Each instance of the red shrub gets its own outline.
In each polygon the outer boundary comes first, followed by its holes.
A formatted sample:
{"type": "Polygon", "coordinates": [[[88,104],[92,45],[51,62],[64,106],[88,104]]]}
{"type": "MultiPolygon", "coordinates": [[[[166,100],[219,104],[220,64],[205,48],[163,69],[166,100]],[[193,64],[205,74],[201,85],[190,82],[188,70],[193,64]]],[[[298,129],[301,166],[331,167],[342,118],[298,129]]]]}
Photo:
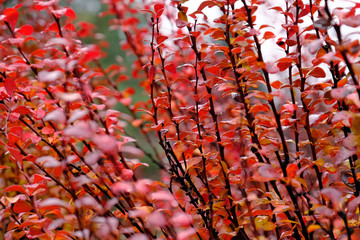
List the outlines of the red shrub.
{"type": "Polygon", "coordinates": [[[355,38],[359,25],[359,4],[349,3],[345,6],[336,7],[327,0],[305,2],[298,0],[275,3],[253,0],[203,1],[193,14],[181,1],[145,3],[140,7],[137,1],[103,0],[108,10],[100,14],[113,16],[108,27],[123,33],[122,49],[135,57],[129,77],[125,67],[116,63],[104,69],[100,61],[106,55],[101,48],[109,45],[102,40],[94,40],[94,44],[85,44],[81,38],[89,37],[96,39],[95,26],[86,22],[76,22],[76,14],[71,8],[62,6],[56,1],[26,1],[22,4],[6,9],[2,4],[0,30],[0,93],[1,193],[0,228],[5,239],[120,239],[196,239],[347,239],[357,239],[359,234],[360,177],[357,171],[360,139],[359,40],[355,38]],[[119,82],[142,79],[140,91],[150,96],[146,102],[135,102],[134,88],[120,88],[119,82]],[[145,155],[161,170],[151,170],[159,181],[143,178],[137,168],[148,165],[140,161],[145,155]],[[127,124],[139,129],[142,135],[137,141],[127,135],[127,124]],[[274,28],[263,21],[263,15],[274,16],[274,28]],[[211,15],[217,11],[219,16],[213,20],[206,20],[211,15]],[[124,111],[115,110],[118,103],[123,104],[124,111]],[[207,8],[213,9],[212,13],[205,14],[207,8]],[[145,24],[142,15],[148,20],[145,24]]]}

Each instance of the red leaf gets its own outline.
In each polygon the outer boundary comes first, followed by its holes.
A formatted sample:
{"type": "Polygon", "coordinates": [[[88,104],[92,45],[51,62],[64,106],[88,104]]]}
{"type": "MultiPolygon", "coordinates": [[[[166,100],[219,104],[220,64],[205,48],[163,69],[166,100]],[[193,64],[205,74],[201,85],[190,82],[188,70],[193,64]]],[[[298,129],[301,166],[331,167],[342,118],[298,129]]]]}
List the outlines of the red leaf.
{"type": "Polygon", "coordinates": [[[28,212],[32,210],[32,207],[30,203],[26,201],[22,200],[19,200],[14,204],[13,209],[15,213],[23,213],[28,212]]]}
{"type": "Polygon", "coordinates": [[[201,31],[192,31],[190,32],[196,39],[201,33],[201,31]]]}
{"type": "Polygon", "coordinates": [[[38,4],[34,6],[34,9],[40,11],[46,8],[46,7],[38,4]]]}
{"type": "Polygon", "coordinates": [[[68,7],[64,15],[72,19],[75,19],[76,17],[76,15],[73,9],[69,8],[68,7]]]}
{"type": "Polygon", "coordinates": [[[271,85],[273,88],[278,89],[281,87],[282,83],[282,82],[277,80],[277,81],[272,82],[271,85]]]}
{"type": "Polygon", "coordinates": [[[51,134],[55,131],[54,130],[53,128],[45,127],[41,129],[41,132],[44,134],[51,134]]]}
{"type": "Polygon", "coordinates": [[[73,24],[71,23],[69,23],[65,25],[64,29],[71,31],[75,31],[75,28],[73,24]]]}
{"type": "Polygon", "coordinates": [[[12,8],[8,8],[4,11],[5,19],[5,20],[9,25],[11,28],[13,32],[14,30],[14,29],[19,17],[19,15],[18,11],[12,8]]]}
{"type": "Polygon", "coordinates": [[[276,11],[283,12],[283,9],[281,7],[277,6],[270,8],[271,9],[276,11]]]}
{"type": "Polygon", "coordinates": [[[45,32],[49,31],[53,31],[57,33],[59,33],[59,30],[57,25],[55,22],[51,24],[44,30],[45,32]]]}
{"type": "Polygon", "coordinates": [[[160,44],[168,38],[167,36],[159,35],[156,37],[156,41],[158,45],[160,44]]]}
{"type": "Polygon", "coordinates": [[[159,18],[162,14],[164,10],[164,4],[155,4],[154,6],[155,14],[156,12],[155,18],[159,18]]]}
{"type": "Polygon", "coordinates": [[[35,109],[37,110],[33,111],[33,116],[36,120],[40,120],[45,116],[46,112],[44,110],[40,109],[35,109]]]}
{"type": "Polygon", "coordinates": [[[93,50],[89,50],[91,51],[87,51],[84,56],[83,59],[86,62],[90,62],[94,60],[94,59],[98,59],[101,58],[101,52],[99,51],[93,50]]]}
{"type": "Polygon", "coordinates": [[[26,36],[31,35],[33,32],[33,27],[30,25],[25,25],[16,30],[16,32],[26,36]]]}
{"type": "Polygon", "coordinates": [[[33,177],[33,184],[40,182],[44,180],[51,181],[51,178],[41,175],[37,174],[34,174],[33,177]]]}
{"type": "Polygon", "coordinates": [[[212,33],[218,30],[216,29],[218,28],[208,28],[204,33],[204,35],[207,35],[212,33]]]}
{"type": "Polygon", "coordinates": [[[8,192],[13,191],[19,192],[25,194],[27,194],[25,188],[23,186],[17,185],[13,185],[9,187],[7,187],[4,191],[4,192],[8,192]]]}
{"type": "Polygon", "coordinates": [[[150,66],[148,74],[149,78],[149,81],[152,82],[156,74],[156,67],[154,66],[150,66]]]}
{"type": "Polygon", "coordinates": [[[16,85],[15,83],[12,79],[8,78],[6,78],[4,82],[5,88],[8,94],[11,94],[9,95],[13,94],[13,91],[14,93],[16,89],[16,85]]]}
{"type": "Polygon", "coordinates": [[[22,163],[22,159],[23,157],[19,150],[10,146],[7,146],[8,150],[9,151],[11,156],[18,162],[21,164],[22,163]]]}
{"type": "Polygon", "coordinates": [[[31,139],[32,143],[37,144],[41,139],[41,137],[39,137],[32,132],[25,132],[22,136],[22,141],[24,142],[28,140],[29,139],[31,139]]]}
{"type": "Polygon", "coordinates": [[[80,37],[86,37],[91,34],[92,34],[93,30],[95,29],[95,25],[85,22],[79,22],[80,29],[79,29],[78,33],[80,37]]]}
{"type": "Polygon", "coordinates": [[[29,114],[31,113],[30,109],[26,108],[28,107],[22,106],[20,106],[18,107],[11,112],[13,112],[23,114],[29,114]]]}
{"type": "Polygon", "coordinates": [[[317,78],[322,78],[326,77],[326,74],[324,70],[320,67],[315,67],[315,68],[311,70],[308,74],[308,76],[311,76],[317,78]]]}
{"type": "Polygon", "coordinates": [[[293,59],[291,58],[282,58],[278,60],[278,64],[277,65],[281,72],[282,71],[283,71],[287,69],[292,65],[293,61],[293,59]]]}
{"type": "Polygon", "coordinates": [[[36,49],[38,50],[34,50],[31,54],[31,56],[44,57],[47,52],[45,51],[47,50],[41,49],[36,49]]]}
{"type": "Polygon", "coordinates": [[[266,31],[264,34],[263,39],[267,39],[274,38],[277,36],[275,34],[269,31],[266,31]]]}
{"type": "Polygon", "coordinates": [[[235,131],[231,130],[232,131],[228,131],[222,134],[221,137],[223,137],[233,139],[236,135],[235,131]]]}
{"type": "Polygon", "coordinates": [[[288,39],[285,41],[288,46],[295,46],[297,43],[297,41],[290,39],[288,39]]]}
{"type": "Polygon", "coordinates": [[[34,162],[35,163],[37,159],[36,157],[30,154],[23,158],[23,161],[27,161],[34,162]]]}
{"type": "Polygon", "coordinates": [[[15,126],[10,129],[10,133],[12,133],[17,136],[20,137],[22,136],[23,132],[23,128],[19,126],[15,126]]]}
{"type": "Polygon", "coordinates": [[[217,76],[218,74],[219,76],[219,67],[215,66],[210,67],[206,68],[207,71],[212,74],[217,76]]]}
{"type": "Polygon", "coordinates": [[[250,113],[254,112],[255,114],[259,112],[268,112],[270,111],[270,107],[266,104],[257,104],[259,105],[255,105],[252,107],[251,108],[249,112],[250,113]]]}
{"type": "Polygon", "coordinates": [[[20,138],[23,133],[23,129],[20,127],[16,126],[11,128],[9,133],[8,136],[9,141],[11,144],[12,145],[16,143],[20,138]]]}
{"type": "Polygon", "coordinates": [[[294,178],[296,175],[297,169],[298,171],[298,167],[297,165],[292,163],[293,164],[289,164],[286,168],[286,171],[289,178],[294,178]]]}
{"type": "Polygon", "coordinates": [[[15,8],[16,10],[22,7],[24,5],[22,4],[18,4],[14,6],[14,10],[15,8]]]}
{"type": "Polygon", "coordinates": [[[20,116],[20,115],[21,114],[17,113],[12,112],[11,114],[10,112],[9,119],[11,122],[15,122],[18,121],[18,120],[20,116]]]}
{"type": "Polygon", "coordinates": [[[9,133],[8,136],[9,141],[12,145],[16,143],[19,139],[19,137],[12,133],[9,133]]]}
{"type": "Polygon", "coordinates": [[[176,69],[175,65],[171,63],[171,64],[166,65],[165,68],[166,70],[173,74],[176,74],[176,69]]]}
{"type": "Polygon", "coordinates": [[[27,233],[27,237],[31,239],[41,239],[44,235],[44,233],[42,229],[37,226],[34,226],[30,227],[27,233]]]}

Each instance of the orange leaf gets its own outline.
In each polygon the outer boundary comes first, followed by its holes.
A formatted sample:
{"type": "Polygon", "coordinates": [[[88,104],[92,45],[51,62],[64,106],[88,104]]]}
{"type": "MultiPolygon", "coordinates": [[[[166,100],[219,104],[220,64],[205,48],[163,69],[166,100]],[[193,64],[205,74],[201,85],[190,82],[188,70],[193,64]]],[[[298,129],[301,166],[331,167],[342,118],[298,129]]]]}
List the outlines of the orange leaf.
{"type": "Polygon", "coordinates": [[[293,61],[293,59],[291,58],[282,58],[278,60],[278,62],[277,67],[281,70],[279,71],[283,71],[287,69],[292,65],[293,61]]]}
{"type": "Polygon", "coordinates": [[[257,113],[261,111],[264,112],[268,112],[270,111],[270,107],[268,105],[264,104],[258,104],[260,105],[256,105],[252,107],[251,108],[249,112],[250,113],[255,112],[253,113],[257,113]]]}
{"type": "Polygon", "coordinates": [[[288,175],[289,178],[294,178],[296,175],[297,169],[298,171],[298,166],[296,164],[292,163],[293,164],[289,164],[286,169],[286,171],[288,175]]]}
{"type": "Polygon", "coordinates": [[[354,182],[354,178],[353,177],[349,177],[348,179],[348,183],[353,184],[354,182]]]}
{"type": "Polygon", "coordinates": [[[308,76],[311,76],[317,78],[324,78],[326,75],[325,71],[321,68],[319,67],[315,67],[315,68],[311,70],[308,74],[308,76]]]}
{"type": "Polygon", "coordinates": [[[269,31],[266,31],[264,34],[263,39],[269,39],[274,38],[277,36],[275,34],[269,31]]]}
{"type": "Polygon", "coordinates": [[[279,80],[272,82],[271,85],[273,88],[278,89],[280,88],[282,84],[281,81],[277,81],[279,80]]]}

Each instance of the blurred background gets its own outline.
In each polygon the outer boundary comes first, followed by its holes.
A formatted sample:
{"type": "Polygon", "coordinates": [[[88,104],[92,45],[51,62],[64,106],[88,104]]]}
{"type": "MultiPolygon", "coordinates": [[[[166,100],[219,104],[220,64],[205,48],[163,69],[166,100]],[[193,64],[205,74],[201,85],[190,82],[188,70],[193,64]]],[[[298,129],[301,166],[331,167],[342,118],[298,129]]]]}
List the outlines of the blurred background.
{"type": "MultiPolygon", "coordinates": [[[[68,4],[76,13],[77,17],[75,23],[86,22],[93,24],[96,28],[92,30],[95,34],[96,41],[104,40],[109,44],[103,46],[102,49],[107,55],[99,61],[104,69],[105,69],[114,64],[121,65],[126,69],[125,75],[130,79],[126,81],[122,81],[119,85],[119,90],[123,90],[129,88],[129,87],[134,89],[135,93],[132,97],[132,104],[141,101],[147,101],[149,98],[147,94],[139,85],[143,79],[135,78],[132,75],[132,65],[136,58],[130,50],[123,51],[119,43],[122,41],[127,41],[124,33],[118,29],[114,30],[109,30],[109,21],[115,17],[113,15],[99,16],[100,13],[106,11],[107,6],[101,4],[100,0],[66,0],[63,1],[64,6],[68,4]]],[[[160,175],[158,174],[159,168],[150,160],[149,155],[155,158],[154,150],[137,127],[128,124],[125,128],[125,134],[137,140],[137,144],[128,144],[137,147],[141,146],[141,148],[146,153],[140,155],[140,161],[149,164],[149,167],[139,167],[136,172],[137,175],[154,179],[159,179],[160,175]]],[[[115,108],[123,113],[131,115],[127,107],[119,103],[115,108]]],[[[148,134],[154,146],[159,148],[156,137],[152,134],[148,134]]],[[[144,14],[142,19],[139,19],[142,26],[149,25],[146,18],[147,14],[144,14]]],[[[81,40],[86,44],[90,44],[94,43],[94,38],[85,38],[81,40]]],[[[139,8],[141,7],[141,3],[139,3],[139,8]]],[[[141,113],[137,113],[138,117],[141,113]]]]}

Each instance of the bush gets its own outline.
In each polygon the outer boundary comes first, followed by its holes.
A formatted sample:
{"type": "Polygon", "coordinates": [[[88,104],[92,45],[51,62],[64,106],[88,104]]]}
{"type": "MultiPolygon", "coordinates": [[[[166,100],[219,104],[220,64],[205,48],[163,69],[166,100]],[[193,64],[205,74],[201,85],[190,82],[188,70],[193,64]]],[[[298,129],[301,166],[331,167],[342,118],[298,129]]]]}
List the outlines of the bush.
{"type": "Polygon", "coordinates": [[[192,14],[182,1],[140,3],[133,0],[102,0],[108,9],[100,15],[111,15],[109,27],[123,34],[122,49],[136,58],[129,70],[120,61],[103,68],[101,61],[108,43],[93,31],[94,26],[87,22],[75,21],[76,14],[71,8],[62,6],[58,1],[24,1],[20,4],[10,7],[1,6],[0,78],[1,138],[1,197],[0,228],[5,239],[320,239],[359,239],[360,177],[358,172],[360,136],[359,40],[355,38],[360,23],[359,4],[347,2],[346,6],[336,7],[329,1],[284,1],[278,4],[256,0],[203,1],[192,14]],[[150,100],[134,102],[135,89],[122,87],[121,82],[142,79],[140,91],[148,94],[150,100]],[[142,161],[144,156],[151,160],[153,180],[141,176],[147,164],[142,161]],[[278,18],[275,28],[256,19],[265,14],[278,18]],[[127,134],[130,125],[140,130],[138,141],[127,134]],[[217,10],[220,16],[212,21],[206,19],[217,10]],[[207,17],[203,10],[214,9],[207,17]],[[93,44],[83,43],[93,37],[93,44]]]}

